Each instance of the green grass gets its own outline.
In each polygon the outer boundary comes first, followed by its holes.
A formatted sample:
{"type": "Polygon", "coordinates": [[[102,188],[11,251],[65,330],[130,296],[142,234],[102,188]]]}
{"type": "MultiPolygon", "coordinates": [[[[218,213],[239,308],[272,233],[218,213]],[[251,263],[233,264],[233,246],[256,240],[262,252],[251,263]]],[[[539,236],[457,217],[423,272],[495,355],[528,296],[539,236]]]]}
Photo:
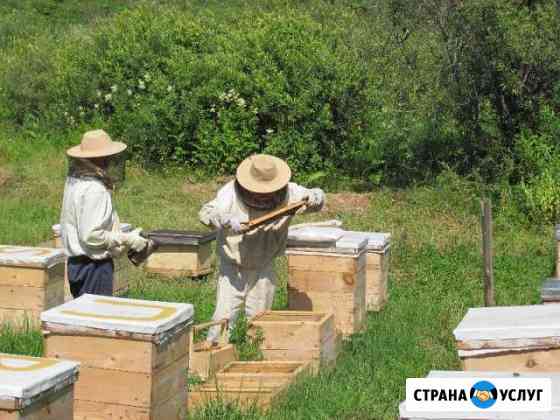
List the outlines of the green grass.
{"type": "MultiPolygon", "coordinates": [[[[394,419],[399,401],[404,399],[405,378],[424,376],[431,369],[459,369],[452,332],[469,307],[482,305],[479,211],[480,187],[447,173],[434,186],[419,186],[402,191],[380,190],[368,193],[369,205],[364,209],[351,205],[350,196],[322,214],[312,215],[298,221],[339,217],[348,229],[393,232],[393,241],[390,280],[390,301],[382,313],[368,315],[367,330],[346,342],[336,367],[294,385],[267,415],[254,410],[242,413],[233,407],[215,404],[192,415],[194,419],[268,418],[273,419],[394,419]]],[[[0,166],[10,179],[0,190],[0,243],[35,245],[51,238],[50,226],[57,221],[65,174],[64,147],[73,136],[55,142],[31,141],[23,136],[0,136],[0,166]]],[[[553,272],[553,253],[552,226],[531,226],[504,201],[495,210],[495,274],[498,305],[538,303],[541,280],[553,272]]],[[[212,181],[184,186],[190,172],[182,168],[148,173],[135,165],[128,169],[126,185],[114,195],[121,219],[144,228],[199,228],[197,213],[202,203],[212,197],[219,183],[212,181]]],[[[133,285],[129,295],[136,298],[194,303],[197,322],[208,320],[212,314],[215,296],[215,273],[201,280],[180,279],[172,281],[146,276],[141,270],[130,266],[126,271],[133,285]]],[[[0,351],[40,355],[41,342],[39,333],[32,331],[16,335],[11,329],[0,332],[0,351]]],[[[275,309],[286,307],[287,262],[282,258],[275,263],[280,282],[274,305],[275,309]]]]}

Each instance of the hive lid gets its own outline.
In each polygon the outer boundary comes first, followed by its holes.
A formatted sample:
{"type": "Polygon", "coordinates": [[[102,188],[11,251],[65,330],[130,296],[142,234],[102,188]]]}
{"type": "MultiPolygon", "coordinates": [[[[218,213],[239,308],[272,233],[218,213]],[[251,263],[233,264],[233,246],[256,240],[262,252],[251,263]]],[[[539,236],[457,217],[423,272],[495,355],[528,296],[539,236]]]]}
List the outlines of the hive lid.
{"type": "Polygon", "coordinates": [[[359,235],[348,235],[343,229],[335,228],[313,226],[301,228],[294,230],[290,230],[288,238],[288,247],[300,250],[314,251],[324,253],[357,254],[366,248],[368,240],[364,237],[359,235]]]}
{"type": "Polygon", "coordinates": [[[0,245],[0,266],[14,266],[38,268],[49,268],[65,261],[64,251],[59,248],[47,248],[29,247],[5,245],[0,245]]]}
{"type": "Polygon", "coordinates": [[[70,330],[74,329],[87,328],[150,335],[158,335],[166,332],[182,324],[191,323],[194,313],[192,304],[163,302],[100,296],[86,294],[62,305],[41,313],[41,321],[49,323],[62,325],[70,330]]]}
{"type": "Polygon", "coordinates": [[[543,300],[560,300],[560,279],[556,278],[550,278],[546,279],[542,286],[541,291],[541,296],[543,300]]]}
{"type": "Polygon", "coordinates": [[[30,399],[44,392],[48,391],[65,383],[70,384],[75,382],[78,371],[79,363],[54,359],[31,357],[0,353],[0,401],[5,402],[15,401],[15,408],[26,406],[25,401],[18,403],[18,400],[25,400],[30,399]]]}
{"type": "Polygon", "coordinates": [[[205,232],[177,230],[161,229],[147,232],[147,236],[161,245],[200,245],[216,239],[216,231],[205,232]]]}
{"type": "Polygon", "coordinates": [[[507,341],[507,345],[512,347],[535,346],[540,342],[544,343],[551,340],[556,342],[560,336],[560,305],[529,305],[525,306],[494,307],[482,308],[471,308],[454,331],[455,338],[459,341],[458,347],[465,349],[489,348],[501,346],[501,342],[507,341]],[[489,345],[483,343],[491,341],[495,344],[489,345]]]}
{"type": "Polygon", "coordinates": [[[451,371],[431,371],[427,377],[430,378],[459,378],[463,377],[474,378],[512,378],[515,376],[523,378],[550,378],[552,383],[552,412],[520,412],[516,413],[508,412],[461,412],[457,413],[433,412],[410,412],[406,410],[406,403],[402,402],[399,407],[400,418],[404,420],[476,420],[558,420],[560,417],[560,375],[547,373],[523,373],[503,372],[451,371]]]}
{"type": "Polygon", "coordinates": [[[346,231],[344,237],[349,237],[353,236],[362,237],[368,240],[367,249],[373,251],[382,251],[390,245],[391,241],[391,233],[366,232],[346,231]]]}

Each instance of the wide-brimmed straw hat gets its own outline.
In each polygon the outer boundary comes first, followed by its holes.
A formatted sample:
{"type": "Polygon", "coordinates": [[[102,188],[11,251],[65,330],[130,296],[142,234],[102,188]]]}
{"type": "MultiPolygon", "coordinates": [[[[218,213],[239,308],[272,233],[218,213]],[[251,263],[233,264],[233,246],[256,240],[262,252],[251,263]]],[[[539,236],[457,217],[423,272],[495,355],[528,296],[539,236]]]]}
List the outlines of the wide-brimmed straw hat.
{"type": "Polygon", "coordinates": [[[270,193],[275,192],[285,187],[291,179],[291,171],[287,163],[281,159],[271,155],[263,154],[258,154],[251,156],[243,161],[237,168],[236,177],[238,183],[245,189],[251,192],[258,193],[270,193]]]}
{"type": "Polygon", "coordinates": [[[76,158],[95,158],[111,156],[122,152],[127,148],[126,144],[119,142],[114,142],[104,130],[93,130],[85,133],[82,138],[80,145],[72,147],[66,151],[68,156],[76,158]]]}

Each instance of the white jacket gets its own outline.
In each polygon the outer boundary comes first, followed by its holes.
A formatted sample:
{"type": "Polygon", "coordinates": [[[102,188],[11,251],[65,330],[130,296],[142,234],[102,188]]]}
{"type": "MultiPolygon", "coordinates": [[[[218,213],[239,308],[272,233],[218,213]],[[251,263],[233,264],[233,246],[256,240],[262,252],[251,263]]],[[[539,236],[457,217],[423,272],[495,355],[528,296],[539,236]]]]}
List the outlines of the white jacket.
{"type": "Polygon", "coordinates": [[[100,180],[93,178],[80,178],[68,177],[65,186],[60,223],[61,227],[61,234],[66,256],[79,256],[84,255],[94,259],[102,259],[118,256],[124,249],[120,227],[119,218],[112,204],[111,193],[100,180]]]}
{"type": "MultiPolygon", "coordinates": [[[[255,270],[261,269],[272,263],[274,258],[284,253],[286,247],[289,225],[293,216],[287,215],[244,234],[233,233],[226,228],[219,228],[217,235],[217,252],[221,259],[241,268],[255,270]]],[[[199,213],[200,220],[203,224],[210,225],[212,219],[218,217],[222,219],[229,217],[235,217],[244,222],[267,214],[271,210],[263,211],[246,206],[237,193],[235,187],[235,181],[231,181],[219,190],[215,199],[203,206],[199,213]]],[[[321,189],[308,189],[294,183],[288,183],[288,191],[287,204],[291,204],[313,195],[320,204],[314,207],[308,206],[306,212],[320,211],[324,203],[326,197],[321,189]]]]}

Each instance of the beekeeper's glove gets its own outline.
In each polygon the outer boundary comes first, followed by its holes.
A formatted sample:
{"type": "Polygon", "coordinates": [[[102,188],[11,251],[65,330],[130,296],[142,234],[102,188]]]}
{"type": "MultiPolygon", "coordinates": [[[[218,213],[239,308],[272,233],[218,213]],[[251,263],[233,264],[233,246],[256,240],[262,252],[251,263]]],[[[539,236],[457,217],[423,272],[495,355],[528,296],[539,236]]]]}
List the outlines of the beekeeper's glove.
{"type": "Polygon", "coordinates": [[[241,232],[243,228],[242,224],[247,222],[247,218],[243,218],[236,216],[232,215],[228,215],[224,217],[223,224],[224,225],[228,226],[232,232],[237,233],[241,233],[241,232]]]}
{"type": "Polygon", "coordinates": [[[124,237],[124,241],[128,246],[131,249],[136,252],[141,252],[148,244],[148,240],[140,235],[142,229],[138,228],[128,233],[123,233],[124,237]]]}
{"type": "Polygon", "coordinates": [[[318,188],[314,188],[314,189],[309,190],[308,199],[308,206],[311,207],[319,207],[323,205],[325,195],[322,189],[318,188]]]}

